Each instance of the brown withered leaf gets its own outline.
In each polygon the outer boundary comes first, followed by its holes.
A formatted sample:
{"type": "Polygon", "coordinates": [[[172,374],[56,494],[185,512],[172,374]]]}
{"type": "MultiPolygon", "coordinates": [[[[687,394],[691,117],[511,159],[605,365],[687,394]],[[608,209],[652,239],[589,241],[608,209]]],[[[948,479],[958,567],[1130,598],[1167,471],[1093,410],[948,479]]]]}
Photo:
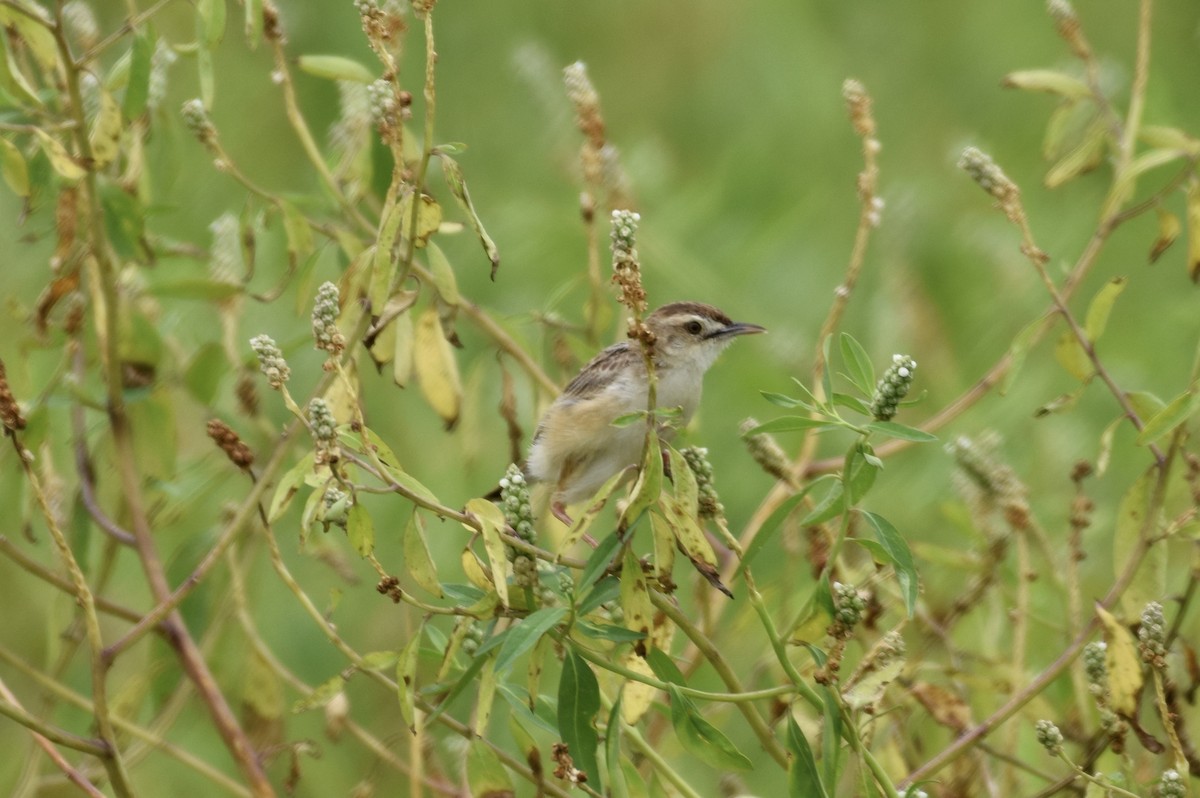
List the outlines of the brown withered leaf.
{"type": "Polygon", "coordinates": [[[943,687],[926,682],[921,681],[913,684],[910,688],[910,692],[925,708],[936,722],[959,733],[963,732],[973,725],[969,708],[963,700],[953,693],[943,687]]]}

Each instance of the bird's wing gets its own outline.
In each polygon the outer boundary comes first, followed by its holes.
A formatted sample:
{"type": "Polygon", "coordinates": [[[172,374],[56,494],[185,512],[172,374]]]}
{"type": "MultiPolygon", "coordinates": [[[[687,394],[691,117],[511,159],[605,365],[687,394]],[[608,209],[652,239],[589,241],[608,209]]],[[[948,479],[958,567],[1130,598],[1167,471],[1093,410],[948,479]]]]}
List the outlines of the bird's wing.
{"type": "Polygon", "coordinates": [[[641,364],[642,354],[628,342],[620,342],[605,349],[595,356],[565,388],[561,398],[578,400],[596,396],[612,384],[614,375],[633,365],[641,364]]]}

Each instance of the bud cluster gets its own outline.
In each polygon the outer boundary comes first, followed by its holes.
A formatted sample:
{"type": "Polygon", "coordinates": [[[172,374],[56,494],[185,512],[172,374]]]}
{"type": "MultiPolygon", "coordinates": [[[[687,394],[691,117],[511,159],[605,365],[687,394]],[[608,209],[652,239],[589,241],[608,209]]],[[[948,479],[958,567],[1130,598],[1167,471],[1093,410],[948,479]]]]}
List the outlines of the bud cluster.
{"type": "Polygon", "coordinates": [[[310,400],[308,407],[308,419],[310,430],[315,442],[316,464],[324,464],[336,459],[334,454],[337,438],[337,424],[330,408],[324,399],[317,397],[310,400]]]}
{"type": "Polygon", "coordinates": [[[891,420],[895,416],[899,403],[909,391],[917,365],[916,361],[907,355],[895,354],[892,359],[892,363],[878,383],[870,405],[870,410],[874,418],[881,421],[891,420]]]}
{"type": "Polygon", "coordinates": [[[1036,722],[1036,731],[1037,741],[1052,755],[1058,756],[1061,752],[1064,740],[1062,733],[1052,721],[1043,719],[1036,722]]]}
{"type": "Polygon", "coordinates": [[[1187,794],[1187,787],[1183,777],[1176,769],[1168,769],[1163,773],[1155,794],[1156,798],[1184,798],[1187,794]]]}
{"type": "MultiPolygon", "coordinates": [[[[533,522],[533,514],[529,486],[520,468],[515,464],[510,464],[505,475],[500,481],[500,503],[506,522],[520,539],[530,543],[535,541],[533,522]]],[[[537,560],[526,553],[510,547],[507,554],[513,565],[514,582],[519,586],[533,588],[538,582],[537,560]]]]}
{"type": "Polygon", "coordinates": [[[853,627],[861,621],[863,612],[866,607],[866,601],[863,595],[852,585],[835,582],[833,586],[834,612],[834,637],[848,636],[853,627]]]}
{"type": "Polygon", "coordinates": [[[477,624],[472,621],[465,631],[461,646],[462,651],[469,657],[473,657],[475,653],[484,640],[484,630],[477,624]]]}
{"type": "Polygon", "coordinates": [[[713,468],[708,458],[708,449],[701,447],[687,447],[679,451],[696,478],[698,493],[698,516],[701,519],[724,517],[724,508],[715,489],[713,468]]]}
{"type": "Polygon", "coordinates": [[[966,172],[982,189],[998,201],[1001,208],[1010,219],[1014,221],[1023,217],[1020,201],[1020,189],[987,154],[974,147],[968,147],[963,152],[957,165],[966,172]]]}
{"type": "Polygon", "coordinates": [[[217,134],[216,130],[202,101],[198,97],[184,102],[181,111],[185,125],[202,144],[209,146],[215,141],[217,134]]]}
{"type": "Polygon", "coordinates": [[[1138,632],[1139,648],[1139,653],[1143,661],[1153,668],[1160,670],[1166,668],[1166,628],[1162,605],[1153,601],[1147,604],[1143,611],[1138,632]]]}
{"type": "Polygon", "coordinates": [[[253,452],[240,438],[237,433],[222,420],[213,418],[207,422],[207,434],[227,456],[233,464],[243,469],[247,469],[253,464],[254,458],[253,452]]]}
{"type": "Polygon", "coordinates": [[[345,340],[337,325],[337,319],[340,312],[340,300],[338,288],[334,283],[327,281],[319,287],[312,314],[312,329],[316,348],[327,352],[332,356],[336,356],[342,352],[345,346],[345,340]]]}
{"type": "Polygon", "coordinates": [[[611,245],[613,256],[613,280],[618,286],[618,302],[626,306],[639,318],[646,311],[646,294],[641,282],[640,268],[636,246],[636,237],[640,214],[629,210],[613,210],[611,220],[611,245]]]}
{"type": "Polygon", "coordinates": [[[741,422],[739,429],[746,443],[748,451],[752,458],[764,471],[777,479],[784,480],[788,479],[790,470],[787,455],[774,437],[768,433],[748,435],[749,432],[760,425],[758,420],[752,417],[748,417],[741,422]]]}
{"type": "Polygon", "coordinates": [[[281,351],[275,341],[270,336],[263,334],[250,339],[251,347],[258,357],[261,371],[266,376],[271,387],[278,390],[287,382],[290,376],[290,369],[281,351]]]}
{"type": "Polygon", "coordinates": [[[574,107],[579,128],[594,150],[598,151],[604,146],[604,124],[599,105],[599,96],[591,82],[584,62],[578,61],[563,69],[564,82],[568,98],[574,107]]]}

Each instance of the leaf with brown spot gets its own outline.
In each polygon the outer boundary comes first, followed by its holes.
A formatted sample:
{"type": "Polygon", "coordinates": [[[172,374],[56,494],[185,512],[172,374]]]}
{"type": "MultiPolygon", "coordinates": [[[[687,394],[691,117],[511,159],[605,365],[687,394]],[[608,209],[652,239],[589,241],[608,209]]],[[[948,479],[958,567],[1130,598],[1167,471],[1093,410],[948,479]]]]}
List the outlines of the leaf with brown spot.
{"type": "Polygon", "coordinates": [[[1113,709],[1127,718],[1135,715],[1138,695],[1143,685],[1143,675],[1140,661],[1132,633],[1113,615],[1097,602],[1095,610],[1103,626],[1105,640],[1107,644],[1105,653],[1110,697],[1113,709]]]}

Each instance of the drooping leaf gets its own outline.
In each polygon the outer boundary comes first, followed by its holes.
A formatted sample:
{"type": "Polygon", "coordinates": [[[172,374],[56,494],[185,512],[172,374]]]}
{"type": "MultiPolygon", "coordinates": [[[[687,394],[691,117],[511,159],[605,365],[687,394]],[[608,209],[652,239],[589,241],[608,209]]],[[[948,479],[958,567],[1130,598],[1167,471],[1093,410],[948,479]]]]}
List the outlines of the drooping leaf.
{"type": "Polygon", "coordinates": [[[640,517],[643,512],[658,501],[661,493],[663,480],[663,465],[658,436],[653,430],[649,430],[641,467],[637,480],[634,485],[631,496],[620,518],[619,530],[628,530],[640,517]]]}
{"type": "Polygon", "coordinates": [[[609,478],[587,503],[583,512],[579,513],[563,538],[559,553],[564,554],[579,541],[599,515],[627,473],[622,471],[609,478]]]}
{"type": "Polygon", "coordinates": [[[99,93],[99,110],[90,130],[89,143],[93,160],[97,169],[101,169],[114,161],[120,152],[120,141],[123,129],[121,108],[110,93],[100,88],[99,93]]]}
{"type": "Polygon", "coordinates": [[[471,197],[461,170],[457,162],[444,153],[439,153],[445,179],[457,201],[467,215],[472,228],[478,237],[491,264],[490,276],[494,280],[500,261],[498,248],[485,229],[472,202],[471,197]]]}
{"type": "Polygon", "coordinates": [[[1186,196],[1186,226],[1188,238],[1187,267],[1189,276],[1194,283],[1200,283],[1200,180],[1191,180],[1186,196]]]}
{"type": "Polygon", "coordinates": [[[909,618],[913,617],[919,589],[919,581],[912,555],[907,543],[891,523],[879,515],[863,510],[861,512],[875,530],[877,540],[892,558],[893,566],[905,600],[907,614],[909,618]]]}
{"type": "Polygon", "coordinates": [[[1105,651],[1108,683],[1111,706],[1118,712],[1131,718],[1136,711],[1137,697],[1142,688],[1143,676],[1136,643],[1130,630],[1097,602],[1095,609],[1102,624],[1106,643],[1105,651]]]}
{"type": "Polygon", "coordinates": [[[649,636],[652,623],[653,608],[649,595],[646,579],[639,560],[631,547],[626,547],[621,571],[620,588],[621,607],[624,613],[624,624],[629,630],[649,636]]]}
{"type": "Polygon", "coordinates": [[[1052,189],[1062,185],[1077,177],[1094,169],[1102,163],[1107,143],[1108,128],[1103,119],[1097,115],[1076,143],[1049,169],[1044,179],[1045,187],[1052,189]]]}
{"type": "Polygon", "coordinates": [[[314,465],[314,452],[308,452],[279,479],[268,509],[268,522],[273,523],[281,517],[300,485],[304,483],[305,478],[312,472],[314,465]]]}
{"type": "Polygon", "coordinates": [[[600,708],[600,694],[598,682],[588,663],[572,650],[568,649],[564,658],[558,693],[558,723],[563,742],[567,745],[575,765],[587,775],[589,784],[599,792],[603,792],[596,754],[599,737],[593,725],[593,719],[600,708]]]}
{"type": "Polygon", "coordinates": [[[1055,347],[1055,356],[1060,365],[1072,376],[1081,382],[1086,382],[1090,380],[1094,372],[1092,362],[1077,337],[1069,329],[1062,331],[1057,339],[1055,347]]]}
{"type": "Polygon", "coordinates": [[[197,29],[207,50],[214,50],[220,43],[223,37],[226,19],[225,0],[197,0],[196,4],[197,20],[197,29]]]}
{"type": "Polygon", "coordinates": [[[1182,225],[1178,216],[1159,205],[1156,210],[1158,222],[1157,236],[1149,254],[1149,263],[1154,264],[1178,238],[1182,230],[1182,225]]]}
{"type": "Polygon", "coordinates": [[[1133,195],[1138,178],[1147,172],[1160,167],[1185,156],[1185,152],[1174,149],[1151,149],[1134,158],[1116,175],[1109,193],[1102,205],[1100,219],[1107,219],[1120,210],[1133,195]]]}
{"type": "Polygon", "coordinates": [[[695,705],[672,683],[668,688],[670,697],[672,725],[683,747],[695,756],[718,767],[745,770],[753,769],[752,761],[738,750],[729,738],[715,726],[702,717],[695,705]]]}
{"type": "Polygon", "coordinates": [[[480,523],[485,550],[488,556],[492,580],[502,605],[510,607],[507,580],[507,571],[508,565],[507,550],[502,540],[500,530],[504,528],[505,521],[503,513],[496,505],[486,499],[477,498],[467,501],[466,511],[476,517],[480,523]]]}
{"type": "Polygon", "coordinates": [[[416,684],[416,674],[423,627],[418,627],[416,632],[402,649],[396,665],[396,677],[401,715],[410,731],[416,734],[416,714],[415,710],[416,684]]]}
{"type": "Polygon", "coordinates": [[[436,308],[430,307],[418,319],[414,332],[414,368],[423,395],[428,403],[443,420],[449,429],[457,423],[462,408],[462,387],[453,347],[444,337],[436,308]]]}
{"type": "Polygon", "coordinates": [[[54,170],[64,179],[73,182],[85,177],[86,172],[68,152],[61,142],[39,128],[34,131],[42,149],[54,170]]]}
{"type": "Polygon", "coordinates": [[[0,170],[6,183],[14,193],[21,197],[28,197],[30,193],[30,183],[27,163],[20,149],[6,138],[0,137],[0,170]]]}

